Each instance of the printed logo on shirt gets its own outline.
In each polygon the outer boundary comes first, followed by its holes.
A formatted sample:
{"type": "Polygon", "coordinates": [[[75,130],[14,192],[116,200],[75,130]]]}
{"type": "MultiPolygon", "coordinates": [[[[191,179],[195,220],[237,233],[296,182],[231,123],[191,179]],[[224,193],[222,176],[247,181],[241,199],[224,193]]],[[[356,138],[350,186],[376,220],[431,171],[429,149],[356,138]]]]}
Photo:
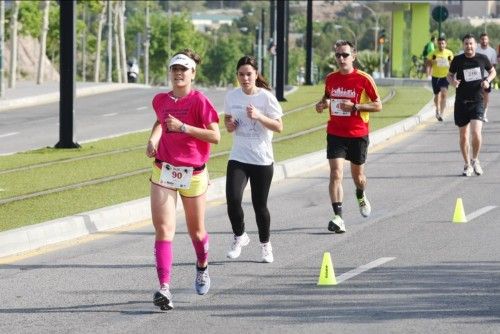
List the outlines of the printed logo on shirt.
{"type": "Polygon", "coordinates": [[[330,92],[330,97],[333,98],[355,98],[356,96],[355,90],[351,89],[345,89],[341,87],[333,89],[330,92]]]}

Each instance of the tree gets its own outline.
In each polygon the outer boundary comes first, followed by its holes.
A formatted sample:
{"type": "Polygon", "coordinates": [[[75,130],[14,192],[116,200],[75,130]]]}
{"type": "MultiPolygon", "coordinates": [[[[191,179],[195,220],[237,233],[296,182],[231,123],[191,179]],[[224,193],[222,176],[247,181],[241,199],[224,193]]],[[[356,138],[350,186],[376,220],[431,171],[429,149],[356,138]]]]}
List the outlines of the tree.
{"type": "Polygon", "coordinates": [[[235,37],[231,37],[227,38],[219,38],[209,49],[207,53],[208,64],[204,65],[204,72],[209,82],[222,86],[226,86],[230,83],[234,82],[236,75],[236,66],[237,62],[242,55],[241,51],[238,47],[238,43],[235,37]]]}
{"type": "Polygon", "coordinates": [[[94,82],[99,82],[100,71],[101,57],[102,32],[106,16],[106,12],[107,8],[108,7],[103,4],[101,8],[101,11],[99,17],[97,32],[97,40],[96,45],[94,74],[94,82]]]}
{"type": "Polygon", "coordinates": [[[45,0],[43,4],[43,21],[40,42],[40,50],[38,66],[37,77],[37,84],[41,84],[43,82],[45,53],[46,53],[46,44],[49,21],[50,0],[45,0]]]}
{"type": "Polygon", "coordinates": [[[17,58],[18,54],[17,49],[18,44],[17,40],[18,34],[18,18],[20,3],[20,1],[16,0],[13,7],[11,17],[11,35],[10,33],[11,41],[11,49],[10,64],[9,79],[9,83],[8,88],[15,88],[16,84],[17,68],[17,58]]]}
{"type": "MultiPolygon", "coordinates": [[[[115,1],[114,8],[114,18],[112,26],[113,26],[113,34],[115,50],[115,58],[116,68],[117,80],[120,84],[121,83],[123,82],[121,61],[121,56],[120,54],[121,52],[119,40],[119,27],[120,5],[119,1],[115,1]]],[[[113,6],[112,3],[111,6],[113,6]]]]}
{"type": "Polygon", "coordinates": [[[122,70],[123,82],[127,83],[128,80],[127,75],[127,57],[126,52],[125,29],[125,1],[121,0],[117,4],[118,16],[119,40],[120,50],[121,62],[122,70]]]}

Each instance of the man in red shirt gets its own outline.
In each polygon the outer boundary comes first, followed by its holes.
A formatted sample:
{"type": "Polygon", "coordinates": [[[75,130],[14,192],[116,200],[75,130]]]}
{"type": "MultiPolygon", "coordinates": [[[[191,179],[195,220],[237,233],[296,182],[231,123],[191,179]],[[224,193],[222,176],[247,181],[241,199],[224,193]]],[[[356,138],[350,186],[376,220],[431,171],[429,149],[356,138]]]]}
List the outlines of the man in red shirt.
{"type": "Polygon", "coordinates": [[[351,172],[356,189],[356,196],[358,201],[360,212],[363,217],[368,217],[371,212],[371,206],[365,194],[366,180],[364,169],[369,142],[369,112],[379,112],[383,107],[373,78],[368,74],[352,67],[356,56],[355,46],[349,41],[341,40],[335,43],[335,57],[339,69],[327,75],[325,82],[325,92],[323,97],[316,105],[316,112],[321,113],[324,109],[329,108],[330,116],[327,126],[327,157],[329,161],[330,171],[329,193],[335,217],[328,223],[328,230],[338,233],[345,233],[345,228],[342,213],[343,190],[342,186],[344,161],[348,159],[351,163],[351,172]]]}

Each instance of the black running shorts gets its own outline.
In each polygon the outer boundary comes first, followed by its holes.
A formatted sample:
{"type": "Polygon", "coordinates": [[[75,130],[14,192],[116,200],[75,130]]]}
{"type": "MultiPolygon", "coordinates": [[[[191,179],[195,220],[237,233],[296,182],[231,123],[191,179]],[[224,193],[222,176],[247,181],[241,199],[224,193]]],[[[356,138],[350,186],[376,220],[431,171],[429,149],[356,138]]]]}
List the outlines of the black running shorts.
{"type": "Polygon", "coordinates": [[[432,83],[432,87],[434,95],[438,94],[441,90],[442,87],[448,89],[449,83],[446,77],[442,78],[432,77],[431,81],[432,83]]]}
{"type": "Polygon", "coordinates": [[[367,153],[369,142],[369,138],[368,136],[352,138],[343,137],[327,134],[327,159],[343,158],[350,161],[356,165],[361,165],[365,163],[367,157],[367,153]]]}
{"type": "Polygon", "coordinates": [[[468,124],[472,120],[477,120],[484,121],[484,110],[482,101],[466,101],[456,100],[454,107],[454,119],[455,123],[458,127],[462,127],[468,124]]]}

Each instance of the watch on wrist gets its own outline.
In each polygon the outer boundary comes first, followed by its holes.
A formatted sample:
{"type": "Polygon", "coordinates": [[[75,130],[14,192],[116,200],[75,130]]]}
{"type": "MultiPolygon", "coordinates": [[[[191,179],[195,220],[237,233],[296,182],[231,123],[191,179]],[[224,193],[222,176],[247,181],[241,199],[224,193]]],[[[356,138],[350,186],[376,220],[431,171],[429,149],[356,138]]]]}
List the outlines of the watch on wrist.
{"type": "Polygon", "coordinates": [[[353,113],[354,112],[358,111],[358,109],[356,105],[356,103],[354,103],[352,109],[353,113]]]}
{"type": "Polygon", "coordinates": [[[186,130],[186,126],[184,122],[180,127],[179,130],[180,128],[180,132],[185,133],[187,129],[186,130]]]}

